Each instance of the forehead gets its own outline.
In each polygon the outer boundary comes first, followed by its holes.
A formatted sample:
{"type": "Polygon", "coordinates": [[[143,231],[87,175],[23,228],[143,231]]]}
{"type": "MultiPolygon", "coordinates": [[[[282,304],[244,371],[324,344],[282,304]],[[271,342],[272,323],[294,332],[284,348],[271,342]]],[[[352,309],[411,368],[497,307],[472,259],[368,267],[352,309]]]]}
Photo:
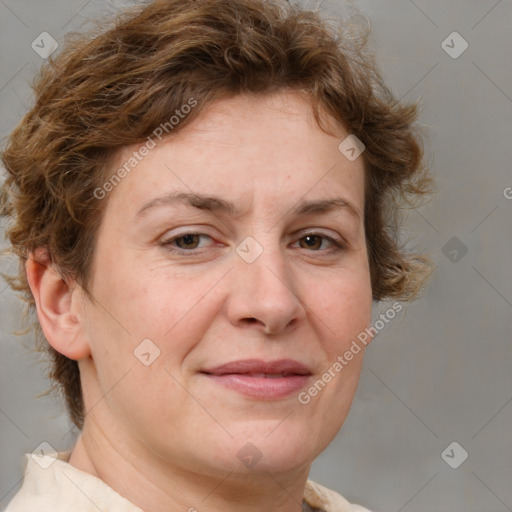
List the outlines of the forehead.
{"type": "MultiPolygon", "coordinates": [[[[192,123],[158,143],[111,192],[109,201],[113,207],[129,211],[143,207],[148,201],[169,192],[196,193],[227,197],[239,209],[248,210],[256,200],[266,204],[267,210],[274,210],[291,202],[295,202],[307,195],[324,197],[342,192],[362,210],[363,201],[364,167],[362,158],[350,162],[339,152],[338,145],[348,134],[342,126],[335,126],[335,135],[328,135],[320,129],[313,115],[311,104],[297,93],[283,92],[265,96],[243,95],[217,101],[203,110],[192,123]]],[[[111,168],[113,173],[138,151],[138,145],[121,150],[111,168]]]]}

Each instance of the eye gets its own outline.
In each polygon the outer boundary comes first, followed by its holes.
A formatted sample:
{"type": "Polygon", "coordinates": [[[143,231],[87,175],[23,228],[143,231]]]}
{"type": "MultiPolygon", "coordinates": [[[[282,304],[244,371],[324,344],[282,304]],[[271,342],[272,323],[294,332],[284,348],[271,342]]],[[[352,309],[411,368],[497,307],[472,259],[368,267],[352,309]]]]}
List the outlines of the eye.
{"type": "MultiPolygon", "coordinates": [[[[207,240],[213,241],[212,237],[203,233],[195,233],[191,232],[177,235],[165,240],[161,242],[161,246],[172,252],[183,253],[190,253],[203,248],[208,247],[207,240]],[[202,245],[201,241],[206,241],[202,245]]],[[[340,238],[331,237],[321,233],[314,232],[305,234],[296,241],[302,249],[307,249],[314,252],[335,252],[345,248],[344,241],[340,238]]]]}
{"type": "Polygon", "coordinates": [[[297,240],[302,248],[313,250],[315,252],[324,252],[329,248],[319,251],[324,245],[324,241],[334,247],[333,251],[340,250],[346,247],[341,238],[337,239],[320,233],[307,233],[297,240]]]}
{"type": "Polygon", "coordinates": [[[185,233],[173,237],[162,242],[161,245],[165,247],[169,250],[179,252],[188,252],[196,249],[203,248],[199,246],[201,239],[206,238],[212,240],[212,238],[208,235],[200,233],[185,233]]]}

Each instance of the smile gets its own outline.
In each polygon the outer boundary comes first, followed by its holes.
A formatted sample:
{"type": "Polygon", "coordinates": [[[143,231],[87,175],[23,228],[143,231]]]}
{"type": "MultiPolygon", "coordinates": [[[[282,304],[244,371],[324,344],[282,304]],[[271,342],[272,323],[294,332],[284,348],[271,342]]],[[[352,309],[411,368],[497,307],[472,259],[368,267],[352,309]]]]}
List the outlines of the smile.
{"type": "Polygon", "coordinates": [[[285,398],[298,392],[306,385],[312,373],[307,366],[294,360],[286,359],[266,362],[261,360],[252,359],[237,361],[221,365],[201,372],[210,380],[216,384],[237,392],[243,395],[262,400],[273,400],[285,398]]]}

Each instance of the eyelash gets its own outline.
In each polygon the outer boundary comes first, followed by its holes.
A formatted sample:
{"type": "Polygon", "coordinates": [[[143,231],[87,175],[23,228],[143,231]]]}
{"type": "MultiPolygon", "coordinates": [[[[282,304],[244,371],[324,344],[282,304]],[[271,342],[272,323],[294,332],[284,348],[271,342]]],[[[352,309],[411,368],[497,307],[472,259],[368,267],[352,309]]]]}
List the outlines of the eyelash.
{"type": "MultiPolygon", "coordinates": [[[[213,238],[205,233],[191,232],[187,232],[175,236],[169,239],[162,241],[160,245],[166,248],[168,251],[179,254],[184,254],[191,255],[201,248],[188,249],[190,250],[173,247],[172,244],[178,240],[187,236],[194,235],[202,237],[207,237],[211,239],[213,238]]],[[[300,240],[309,236],[321,238],[328,241],[334,246],[333,250],[314,250],[311,252],[329,252],[337,252],[345,249],[346,245],[341,238],[337,239],[318,232],[306,232],[297,240],[300,240]]]]}

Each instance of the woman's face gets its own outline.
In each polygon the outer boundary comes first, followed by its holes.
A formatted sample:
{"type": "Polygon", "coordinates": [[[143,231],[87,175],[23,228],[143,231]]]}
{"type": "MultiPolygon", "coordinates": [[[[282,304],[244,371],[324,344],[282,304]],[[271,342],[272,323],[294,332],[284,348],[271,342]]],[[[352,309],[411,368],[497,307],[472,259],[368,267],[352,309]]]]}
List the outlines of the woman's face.
{"type": "MultiPolygon", "coordinates": [[[[241,96],[216,102],[188,127],[156,145],[110,193],[95,250],[91,291],[95,301],[83,303],[83,335],[90,347],[91,357],[80,362],[87,414],[84,432],[102,432],[115,447],[134,458],[201,472],[287,471],[308,466],[333,438],[344,421],[356,389],[363,350],[337,372],[332,366],[370,322],[372,299],[364,226],[364,174],[362,157],[350,162],[337,147],[349,134],[340,128],[338,138],[326,134],[316,125],[308,103],[292,92],[263,97],[241,96]],[[330,382],[317,382],[331,368],[330,382]],[[318,203],[336,199],[330,208],[318,203]],[[318,392],[307,392],[316,381],[318,392]]],[[[113,175],[140,146],[123,150],[111,169],[113,175]]]]}

